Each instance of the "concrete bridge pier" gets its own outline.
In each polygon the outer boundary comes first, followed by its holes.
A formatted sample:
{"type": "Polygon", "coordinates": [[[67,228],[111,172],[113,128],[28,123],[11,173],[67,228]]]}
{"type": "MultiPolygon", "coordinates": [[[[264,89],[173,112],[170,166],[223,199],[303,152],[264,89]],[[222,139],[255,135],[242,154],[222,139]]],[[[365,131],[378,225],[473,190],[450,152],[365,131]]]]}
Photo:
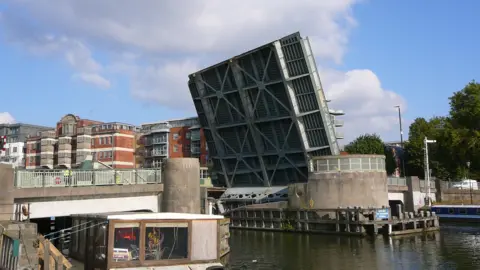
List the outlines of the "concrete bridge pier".
{"type": "Polygon", "coordinates": [[[14,195],[14,181],[11,180],[14,179],[14,170],[12,166],[8,164],[0,164],[0,221],[5,220],[10,220],[13,215],[14,195]]]}
{"type": "Polygon", "coordinates": [[[159,195],[162,202],[161,212],[193,213],[197,214],[201,214],[200,182],[200,166],[198,158],[174,158],[174,159],[166,159],[163,171],[163,179],[164,189],[163,194],[159,195]]]}

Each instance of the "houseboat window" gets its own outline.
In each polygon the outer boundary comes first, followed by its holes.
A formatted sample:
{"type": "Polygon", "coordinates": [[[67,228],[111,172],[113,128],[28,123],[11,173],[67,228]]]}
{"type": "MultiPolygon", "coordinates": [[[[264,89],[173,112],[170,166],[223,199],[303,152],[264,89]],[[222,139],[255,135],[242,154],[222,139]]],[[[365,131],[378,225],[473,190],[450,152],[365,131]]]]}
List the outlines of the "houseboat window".
{"type": "Polygon", "coordinates": [[[145,260],[158,260],[181,259],[188,258],[188,223],[147,223],[145,233],[145,260]]]}
{"type": "Polygon", "coordinates": [[[106,224],[102,224],[95,227],[96,232],[95,233],[95,238],[93,242],[94,246],[95,260],[95,265],[102,266],[105,262],[105,260],[107,256],[107,243],[106,234],[107,228],[106,224]]]}
{"type": "Polygon", "coordinates": [[[71,251],[72,253],[76,253],[78,250],[78,244],[77,246],[78,240],[78,232],[77,232],[79,229],[78,224],[79,226],[79,219],[75,218],[74,217],[72,224],[71,244],[71,251]]]}
{"type": "Polygon", "coordinates": [[[480,208],[477,208],[476,210],[476,214],[479,215],[480,215],[480,208]]]}
{"type": "Polygon", "coordinates": [[[140,237],[139,228],[139,223],[117,223],[113,226],[115,227],[114,234],[113,260],[117,262],[120,261],[134,261],[139,260],[139,235],[140,237]]]}
{"type": "Polygon", "coordinates": [[[465,208],[460,208],[459,210],[459,214],[467,214],[467,209],[465,208]]]}
{"type": "Polygon", "coordinates": [[[435,211],[437,214],[441,213],[441,209],[440,208],[436,208],[435,211]]]}
{"type": "Polygon", "coordinates": [[[449,208],[448,210],[449,214],[454,214],[455,212],[453,208],[449,208]]]}
{"type": "Polygon", "coordinates": [[[80,229],[78,233],[78,240],[79,244],[78,248],[78,252],[80,259],[84,259],[85,254],[86,238],[87,226],[91,223],[87,223],[87,220],[80,220],[80,229]]]}

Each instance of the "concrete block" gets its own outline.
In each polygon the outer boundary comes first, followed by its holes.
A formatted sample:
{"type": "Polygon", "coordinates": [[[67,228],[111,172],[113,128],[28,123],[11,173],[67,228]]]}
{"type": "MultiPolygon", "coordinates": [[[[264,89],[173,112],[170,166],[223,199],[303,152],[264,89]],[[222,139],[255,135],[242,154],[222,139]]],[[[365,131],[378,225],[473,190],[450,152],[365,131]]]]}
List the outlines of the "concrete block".
{"type": "Polygon", "coordinates": [[[164,174],[163,176],[164,190],[162,197],[162,212],[193,213],[201,213],[200,177],[200,169],[199,160],[196,158],[170,158],[165,161],[164,174]]]}

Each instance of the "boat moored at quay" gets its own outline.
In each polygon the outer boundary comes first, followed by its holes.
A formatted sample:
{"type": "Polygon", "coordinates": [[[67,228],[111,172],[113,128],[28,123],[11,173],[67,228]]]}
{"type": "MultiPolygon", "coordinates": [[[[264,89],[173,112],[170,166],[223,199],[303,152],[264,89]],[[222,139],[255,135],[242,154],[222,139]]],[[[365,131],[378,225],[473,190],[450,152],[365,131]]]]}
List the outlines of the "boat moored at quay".
{"type": "Polygon", "coordinates": [[[430,210],[435,213],[439,217],[440,221],[447,221],[476,222],[480,222],[480,205],[433,205],[430,210]]]}

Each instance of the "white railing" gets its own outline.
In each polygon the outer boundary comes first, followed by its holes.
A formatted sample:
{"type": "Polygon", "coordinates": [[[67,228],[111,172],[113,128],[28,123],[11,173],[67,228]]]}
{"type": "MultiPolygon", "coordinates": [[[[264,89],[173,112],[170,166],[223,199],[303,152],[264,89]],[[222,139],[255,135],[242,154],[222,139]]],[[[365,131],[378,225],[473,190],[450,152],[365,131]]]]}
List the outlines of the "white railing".
{"type": "Polygon", "coordinates": [[[162,175],[161,170],[155,169],[138,169],[136,170],[129,169],[125,170],[72,170],[72,176],[66,176],[63,170],[44,170],[40,171],[34,170],[17,170],[15,173],[15,184],[16,188],[58,187],[62,187],[71,186],[75,187],[82,186],[95,186],[118,185],[146,184],[153,183],[161,183],[161,177],[162,175]]]}
{"type": "Polygon", "coordinates": [[[311,169],[314,173],[333,172],[344,171],[342,172],[355,171],[365,172],[370,171],[386,171],[385,164],[385,156],[365,156],[361,157],[352,155],[347,155],[345,156],[338,156],[325,158],[319,157],[314,157],[311,161],[311,169]]]}
{"type": "MultiPolygon", "coordinates": [[[[419,183],[420,188],[427,188],[426,180],[420,180],[419,183]]],[[[431,180],[430,183],[430,187],[431,189],[435,189],[436,187],[435,181],[433,180],[431,180]]]]}
{"type": "Polygon", "coordinates": [[[395,186],[406,186],[406,178],[396,177],[388,177],[388,185],[395,186]]]}

